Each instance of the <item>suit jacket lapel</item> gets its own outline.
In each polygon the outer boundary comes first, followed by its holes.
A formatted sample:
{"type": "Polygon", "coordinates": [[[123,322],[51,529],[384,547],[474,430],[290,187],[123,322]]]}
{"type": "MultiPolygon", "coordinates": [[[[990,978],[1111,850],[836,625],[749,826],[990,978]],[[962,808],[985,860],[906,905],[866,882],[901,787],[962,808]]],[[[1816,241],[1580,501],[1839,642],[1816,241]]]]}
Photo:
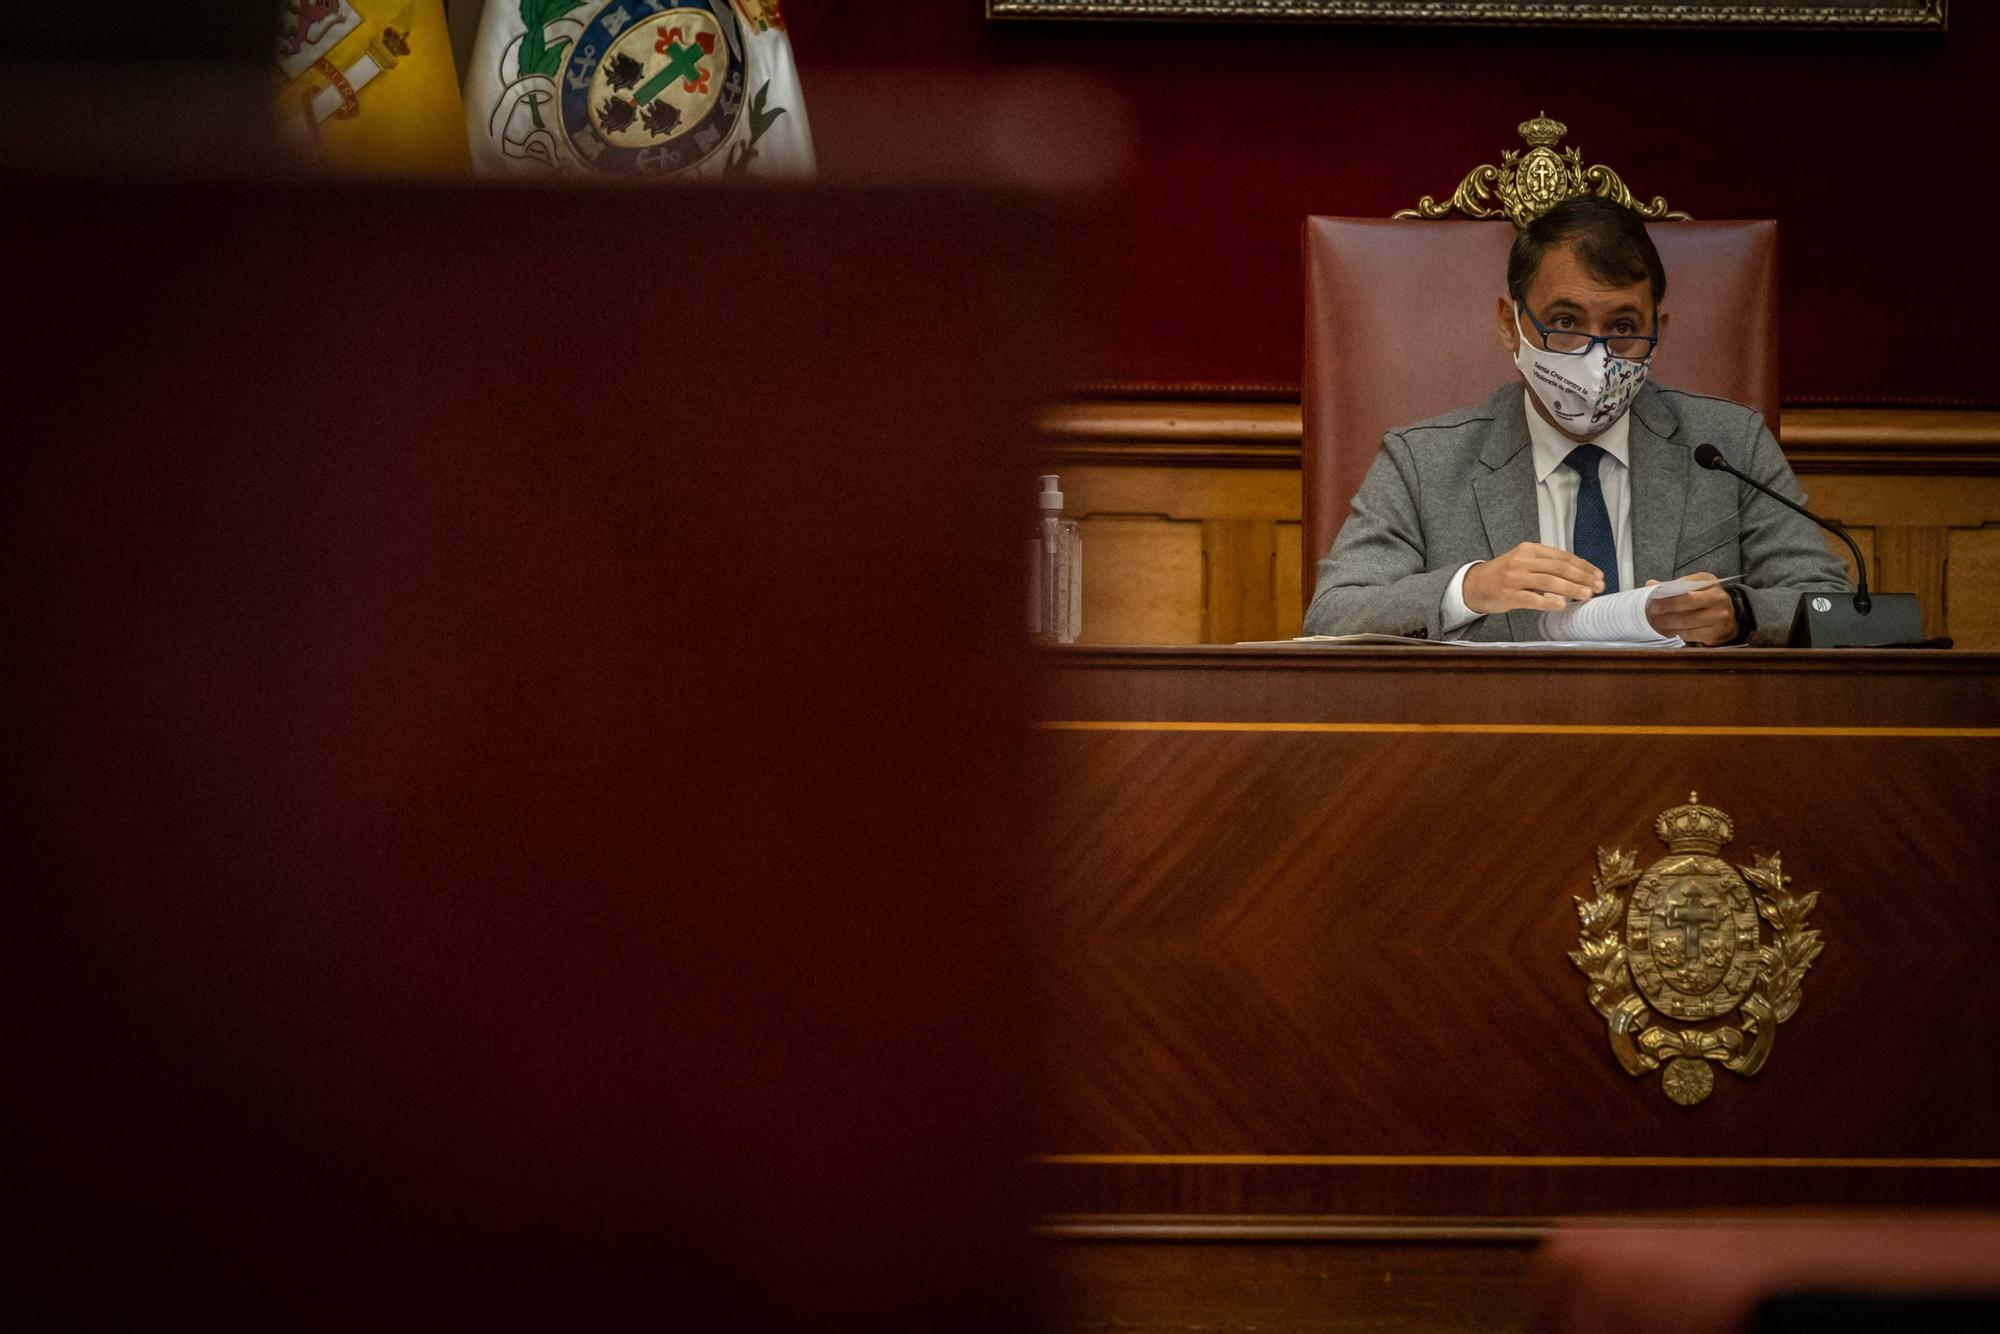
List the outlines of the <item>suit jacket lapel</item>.
{"type": "MultiPolygon", "coordinates": [[[[1473,487],[1491,557],[1498,557],[1522,542],[1541,540],[1532,452],[1525,419],[1524,389],[1517,381],[1500,391],[1494,419],[1480,457],[1486,471],[1474,480],[1473,487]]],[[[1539,638],[1539,627],[1534,613],[1523,611],[1507,612],[1510,635],[1517,640],[1539,638]]]]}
{"type": "Polygon", "coordinates": [[[1629,440],[1631,472],[1630,500],[1634,577],[1639,586],[1649,579],[1671,579],[1687,500],[1692,459],[1688,450],[1672,439],[1680,423],[1650,387],[1642,390],[1634,406],[1629,440]]]}

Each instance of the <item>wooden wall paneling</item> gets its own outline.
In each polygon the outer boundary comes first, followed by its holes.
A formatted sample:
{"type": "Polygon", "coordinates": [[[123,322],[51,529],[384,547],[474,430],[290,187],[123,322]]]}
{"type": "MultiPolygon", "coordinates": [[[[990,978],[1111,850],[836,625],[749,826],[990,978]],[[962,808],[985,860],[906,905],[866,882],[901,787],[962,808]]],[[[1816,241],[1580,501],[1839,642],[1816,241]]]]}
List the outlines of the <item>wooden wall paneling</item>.
{"type": "Polygon", "coordinates": [[[1091,514],[1080,519],[1084,567],[1082,642],[1109,644],[1196,642],[1205,638],[1203,610],[1203,525],[1197,520],[1178,520],[1159,514],[1091,514]]]}
{"type": "Polygon", "coordinates": [[[2000,518],[2000,476],[1969,474],[1905,474],[1844,472],[1815,474],[1801,469],[1801,482],[1815,511],[1844,523],[1961,526],[1974,526],[2000,518]]]}
{"type": "Polygon", "coordinates": [[[2000,649],[2000,571],[1980,565],[1975,554],[1982,545],[1976,534],[2000,524],[2000,477],[1839,473],[1804,478],[1814,506],[1856,530],[1857,542],[1872,556],[1871,586],[1881,590],[1918,593],[1927,634],[1949,635],[1959,649],[2000,649]],[[1950,558],[1962,550],[1972,565],[1961,578],[1951,577],[1950,558]]]}
{"type": "Polygon", "coordinates": [[[1276,604],[1274,638],[1293,638],[1301,633],[1304,601],[1301,581],[1303,529],[1302,522],[1282,521],[1276,525],[1276,573],[1274,578],[1273,595],[1276,604]]]}
{"type": "MultiPolygon", "coordinates": [[[[1298,633],[1304,593],[1299,572],[1299,411],[1296,402],[1116,401],[1073,402],[1043,413],[1046,464],[1064,475],[1073,511],[1086,517],[1086,643],[1189,643],[1289,637],[1298,633]],[[1275,569],[1265,570],[1265,548],[1275,553],[1275,569]]],[[[2000,583],[1984,554],[2000,521],[2000,411],[1800,409],[1784,416],[1785,445],[1813,506],[1851,528],[1868,564],[1871,587],[1919,594],[1929,633],[1951,635],[1962,648],[2000,647],[2000,583]],[[1962,576],[1950,572],[1954,556],[1967,566],[1962,576]]],[[[1849,564],[1845,545],[1829,536],[1829,548],[1849,564]]]]}
{"type": "Polygon", "coordinates": [[[1975,528],[1954,528],[1948,533],[1945,599],[1950,612],[1950,629],[1959,647],[1971,649],[2000,649],[2000,521],[1975,528]]]}
{"type": "MultiPolygon", "coordinates": [[[[1154,513],[1176,518],[1299,520],[1300,494],[1295,448],[1291,460],[1274,467],[1238,468],[1201,463],[1192,465],[1112,463],[1098,463],[1060,468],[1067,504],[1072,513],[1154,513]]],[[[1064,460],[1057,454],[1051,468],[1064,460]]]]}
{"type": "Polygon", "coordinates": [[[1874,528],[1876,575],[1873,587],[1917,594],[1927,637],[1947,634],[1946,567],[1950,530],[1943,526],[1883,525],[1874,528]]]}
{"type": "Polygon", "coordinates": [[[1275,523],[1253,519],[1211,520],[1203,524],[1204,570],[1203,597],[1203,638],[1205,642],[1230,643],[1246,640],[1267,640],[1275,636],[1274,595],[1275,523]]]}
{"type": "Polygon", "coordinates": [[[1084,539],[1084,589],[1083,642],[1112,644],[1220,642],[1296,635],[1300,616],[1296,575],[1286,582],[1277,552],[1283,541],[1296,568],[1299,496],[1296,469],[1210,468],[1100,464],[1074,467],[1059,459],[1049,462],[1062,476],[1068,511],[1079,519],[1084,539]],[[1289,524],[1289,540],[1279,530],[1289,524]]]}

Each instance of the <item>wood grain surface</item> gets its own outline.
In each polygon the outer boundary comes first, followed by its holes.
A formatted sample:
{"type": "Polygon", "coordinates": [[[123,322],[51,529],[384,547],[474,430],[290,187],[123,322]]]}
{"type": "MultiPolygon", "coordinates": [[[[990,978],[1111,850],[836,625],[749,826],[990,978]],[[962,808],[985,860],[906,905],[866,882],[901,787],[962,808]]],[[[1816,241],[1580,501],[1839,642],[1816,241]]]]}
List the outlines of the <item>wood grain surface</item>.
{"type": "Polygon", "coordinates": [[[1044,1328],[1064,1334],[1302,1334],[1306,1331],[1505,1331],[1531,1328],[1526,1276],[1532,1251],[1529,1243],[1466,1245],[1378,1243],[1225,1245],[1175,1242],[1149,1245],[1046,1243],[1042,1250],[1044,1328]]]}
{"type": "Polygon", "coordinates": [[[1989,1203],[2000,1197],[2000,1069],[1989,1041],[1997,1013],[1995,812],[2000,739],[1994,658],[1938,654],[1490,654],[1421,649],[1374,653],[1080,652],[1046,658],[1040,751],[1048,780],[1040,911],[1051,946],[1042,972],[1052,1060],[1038,1166],[1044,1208],[1056,1214],[1462,1214],[1516,1216],[1759,1203],[1989,1203]],[[1685,1109],[1617,1067],[1569,952],[1600,844],[1635,850],[1643,867],[1665,853],[1650,824],[1694,789],[1736,820],[1733,861],[1780,849],[1799,889],[1817,891],[1826,947],[1766,1068],[1752,1080],[1721,1073],[1707,1103],[1685,1109]]]}

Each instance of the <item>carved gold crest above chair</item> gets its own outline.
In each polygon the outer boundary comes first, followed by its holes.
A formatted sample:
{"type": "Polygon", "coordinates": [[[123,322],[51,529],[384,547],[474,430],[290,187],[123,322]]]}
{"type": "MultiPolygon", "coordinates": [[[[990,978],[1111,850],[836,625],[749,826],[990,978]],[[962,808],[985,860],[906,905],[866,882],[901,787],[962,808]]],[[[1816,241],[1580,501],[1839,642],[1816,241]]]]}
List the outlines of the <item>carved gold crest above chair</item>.
{"type": "Polygon", "coordinates": [[[1455,212],[1474,219],[1507,218],[1519,230],[1566,199],[1592,194],[1626,205],[1648,220],[1691,220],[1687,213],[1670,210],[1665,199],[1657,195],[1648,203],[1639,203],[1615,170],[1601,164],[1585,166],[1580,151],[1573,147],[1557,148],[1568,127],[1542,113],[1516,127],[1528,150],[1506,149],[1499,165],[1483,164],[1466,173],[1453,194],[1443,203],[1425,195],[1414,208],[1396,212],[1394,219],[1445,219],[1455,212]]]}

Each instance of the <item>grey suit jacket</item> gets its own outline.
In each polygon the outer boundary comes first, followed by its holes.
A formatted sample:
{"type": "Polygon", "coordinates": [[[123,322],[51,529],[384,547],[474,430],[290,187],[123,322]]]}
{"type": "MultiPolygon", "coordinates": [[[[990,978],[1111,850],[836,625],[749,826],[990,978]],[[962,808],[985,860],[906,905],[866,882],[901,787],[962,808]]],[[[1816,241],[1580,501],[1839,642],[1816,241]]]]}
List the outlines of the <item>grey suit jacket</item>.
{"type": "MultiPolygon", "coordinates": [[[[1316,591],[1303,623],[1307,634],[1377,633],[1443,638],[1441,603],[1450,579],[1462,564],[1497,557],[1524,541],[1540,541],[1536,488],[1522,385],[1517,380],[1496,391],[1486,402],[1388,433],[1331,551],[1319,564],[1316,591]]],[[[1845,571],[1813,524],[1729,476],[1697,467],[1691,453],[1699,443],[1713,443],[1733,466],[1803,504],[1804,494],[1759,413],[1735,403],[1648,384],[1634,400],[1630,438],[1632,555],[1636,582],[1698,572],[1743,576],[1757,624],[1750,643],[1783,644],[1802,590],[1848,590],[1845,571]]],[[[1451,637],[1481,640],[1537,639],[1537,612],[1488,614],[1451,633],[1451,637]]]]}

